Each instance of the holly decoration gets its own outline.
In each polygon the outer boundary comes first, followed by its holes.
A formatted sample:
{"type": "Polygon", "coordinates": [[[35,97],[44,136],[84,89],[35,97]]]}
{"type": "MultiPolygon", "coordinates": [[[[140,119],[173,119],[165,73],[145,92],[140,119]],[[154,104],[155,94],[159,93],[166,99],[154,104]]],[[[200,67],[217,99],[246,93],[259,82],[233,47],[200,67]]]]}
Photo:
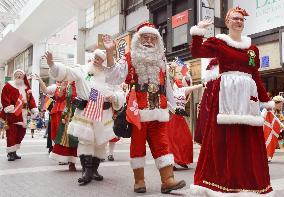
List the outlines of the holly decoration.
{"type": "Polygon", "coordinates": [[[249,66],[255,66],[255,62],[254,59],[256,56],[255,52],[252,50],[248,50],[247,55],[248,53],[249,59],[249,66]]]}

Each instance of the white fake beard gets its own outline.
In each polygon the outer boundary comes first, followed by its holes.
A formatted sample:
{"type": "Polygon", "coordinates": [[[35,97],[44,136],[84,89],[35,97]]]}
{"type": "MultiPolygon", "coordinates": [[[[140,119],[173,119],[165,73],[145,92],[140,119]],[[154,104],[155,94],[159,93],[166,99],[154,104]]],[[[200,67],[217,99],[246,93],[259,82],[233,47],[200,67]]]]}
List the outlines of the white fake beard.
{"type": "Polygon", "coordinates": [[[138,82],[139,84],[148,83],[153,83],[159,85],[160,83],[160,78],[159,78],[161,68],[164,72],[165,68],[165,64],[163,61],[164,52],[159,51],[157,47],[151,48],[150,48],[143,46],[138,40],[138,42],[132,50],[131,56],[133,65],[138,76],[138,82]]]}
{"type": "Polygon", "coordinates": [[[16,79],[14,80],[16,85],[19,86],[20,86],[24,84],[24,80],[22,79],[16,79]]]}
{"type": "Polygon", "coordinates": [[[103,69],[98,68],[98,67],[93,65],[92,63],[91,65],[88,72],[90,74],[94,74],[92,75],[96,76],[102,73],[103,71],[103,69]]]}

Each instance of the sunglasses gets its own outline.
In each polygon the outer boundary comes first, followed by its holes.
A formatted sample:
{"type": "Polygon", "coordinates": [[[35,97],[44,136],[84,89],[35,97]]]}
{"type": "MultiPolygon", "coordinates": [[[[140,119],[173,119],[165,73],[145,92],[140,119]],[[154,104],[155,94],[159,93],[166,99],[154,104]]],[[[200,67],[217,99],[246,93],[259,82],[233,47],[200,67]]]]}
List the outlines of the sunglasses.
{"type": "Polygon", "coordinates": [[[235,21],[239,21],[243,22],[247,19],[244,18],[236,17],[231,17],[231,20],[235,21]]]}

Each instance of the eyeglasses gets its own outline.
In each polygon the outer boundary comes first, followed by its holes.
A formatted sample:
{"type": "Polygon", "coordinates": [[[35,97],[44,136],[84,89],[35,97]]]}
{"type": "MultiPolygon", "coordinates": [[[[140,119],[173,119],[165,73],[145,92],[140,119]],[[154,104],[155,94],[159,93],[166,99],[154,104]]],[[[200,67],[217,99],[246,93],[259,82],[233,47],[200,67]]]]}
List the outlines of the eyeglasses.
{"type": "Polygon", "coordinates": [[[232,17],[231,19],[236,22],[236,21],[240,21],[243,22],[247,19],[243,18],[237,17],[232,17]]]}
{"type": "Polygon", "coordinates": [[[157,40],[157,36],[148,35],[146,34],[142,34],[141,37],[142,38],[145,40],[157,41],[155,40],[157,40]]]}

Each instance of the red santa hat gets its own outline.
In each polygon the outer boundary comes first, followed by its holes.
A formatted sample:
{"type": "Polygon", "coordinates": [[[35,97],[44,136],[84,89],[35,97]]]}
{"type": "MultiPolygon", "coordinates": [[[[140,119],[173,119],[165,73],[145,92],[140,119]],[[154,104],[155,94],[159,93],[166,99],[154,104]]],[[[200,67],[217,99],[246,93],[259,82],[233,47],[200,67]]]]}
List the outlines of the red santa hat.
{"type": "Polygon", "coordinates": [[[14,75],[18,72],[22,73],[24,76],[24,80],[23,78],[24,82],[24,83],[28,89],[32,89],[30,87],[30,85],[28,81],[26,73],[21,69],[16,69],[13,74],[14,75]]]}
{"type": "Polygon", "coordinates": [[[216,58],[212,58],[214,59],[211,59],[206,69],[207,70],[211,70],[212,69],[219,64],[218,59],[216,58]]]}
{"type": "Polygon", "coordinates": [[[143,23],[137,27],[137,32],[139,35],[147,33],[153,34],[157,36],[160,36],[160,34],[158,30],[156,29],[155,25],[149,22],[145,22],[143,23]]]}

